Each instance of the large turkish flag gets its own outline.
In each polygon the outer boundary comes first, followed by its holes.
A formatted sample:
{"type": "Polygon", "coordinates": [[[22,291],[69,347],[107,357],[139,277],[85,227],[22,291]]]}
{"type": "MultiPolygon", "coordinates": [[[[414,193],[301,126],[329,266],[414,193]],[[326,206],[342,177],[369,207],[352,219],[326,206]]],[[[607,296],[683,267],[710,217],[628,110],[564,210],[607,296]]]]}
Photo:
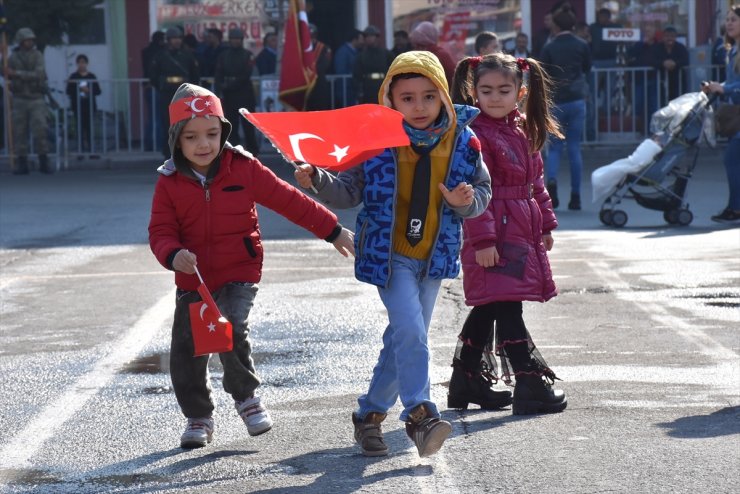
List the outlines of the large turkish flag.
{"type": "Polygon", "coordinates": [[[410,141],[402,125],[403,116],[400,112],[384,106],[375,104],[363,104],[335,110],[307,112],[283,112],[251,113],[244,109],[240,109],[241,114],[260,130],[288,161],[309,163],[316,166],[337,171],[345,170],[362,162],[380,153],[385,148],[410,145],[410,141]]]}
{"type": "Polygon", "coordinates": [[[279,89],[279,99],[287,106],[295,110],[304,110],[308,94],[315,84],[316,76],[316,56],[312,46],[304,0],[290,0],[288,17],[285,26],[285,39],[281,62],[279,89]]]}

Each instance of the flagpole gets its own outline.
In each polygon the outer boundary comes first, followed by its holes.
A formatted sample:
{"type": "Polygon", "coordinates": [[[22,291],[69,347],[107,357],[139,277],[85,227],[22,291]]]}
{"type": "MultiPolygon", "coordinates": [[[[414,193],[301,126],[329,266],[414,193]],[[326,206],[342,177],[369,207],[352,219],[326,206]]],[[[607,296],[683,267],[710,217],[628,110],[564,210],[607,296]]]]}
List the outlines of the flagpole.
{"type": "Polygon", "coordinates": [[[11,171],[14,171],[15,167],[12,121],[12,104],[10,94],[10,82],[8,74],[8,51],[7,36],[6,32],[7,22],[4,11],[4,1],[0,0],[0,11],[2,11],[2,17],[1,21],[5,24],[0,41],[2,54],[3,64],[4,92],[3,90],[4,108],[5,133],[7,137],[6,145],[9,153],[9,160],[11,171]]]}
{"type": "MultiPolygon", "coordinates": [[[[273,144],[271,137],[263,133],[265,135],[276,150],[280,153],[284,160],[288,161],[296,170],[301,170],[298,164],[294,161],[287,158],[278,147],[273,144]]],[[[248,109],[244,108],[240,108],[239,112],[245,119],[249,120],[247,117],[250,113],[248,109]]],[[[314,193],[318,193],[317,189],[311,184],[310,188],[314,193]]],[[[256,124],[255,127],[260,128],[256,126],[256,124]]]]}
{"type": "Polygon", "coordinates": [[[197,267],[198,266],[194,266],[194,269],[197,276],[201,284],[204,284],[204,281],[197,267]]]}

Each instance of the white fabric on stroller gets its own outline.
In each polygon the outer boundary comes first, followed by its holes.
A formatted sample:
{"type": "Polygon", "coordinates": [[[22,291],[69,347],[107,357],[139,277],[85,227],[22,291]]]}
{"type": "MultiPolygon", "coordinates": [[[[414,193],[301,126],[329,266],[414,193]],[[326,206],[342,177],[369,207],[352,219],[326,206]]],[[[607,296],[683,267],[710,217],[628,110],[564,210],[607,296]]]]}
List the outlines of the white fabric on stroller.
{"type": "Polygon", "coordinates": [[[591,177],[593,197],[593,202],[597,202],[604,199],[615,191],[622,179],[629,173],[637,173],[650,163],[654,158],[662,149],[658,143],[651,139],[646,139],[636,148],[632,155],[626,158],[620,159],[610,164],[598,168],[592,172],[591,177]]]}

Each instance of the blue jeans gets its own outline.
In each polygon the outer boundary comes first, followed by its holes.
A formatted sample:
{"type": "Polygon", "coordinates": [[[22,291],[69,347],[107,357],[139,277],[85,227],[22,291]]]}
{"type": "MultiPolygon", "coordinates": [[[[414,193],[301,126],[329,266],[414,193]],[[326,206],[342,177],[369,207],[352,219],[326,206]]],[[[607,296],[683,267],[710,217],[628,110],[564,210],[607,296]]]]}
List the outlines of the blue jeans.
{"type": "Polygon", "coordinates": [[[571,194],[580,194],[580,190],[583,161],[581,151],[581,145],[586,113],[586,107],[585,100],[577,100],[570,102],[558,104],[553,108],[553,114],[559,123],[562,132],[565,136],[565,140],[550,136],[549,143],[549,149],[546,161],[546,175],[548,181],[557,179],[561,155],[565,144],[570,164],[570,170],[571,194]]]}
{"type": "Polygon", "coordinates": [[[394,254],[391,265],[391,277],[388,288],[378,288],[381,299],[387,309],[389,322],[383,336],[383,345],[367,393],[359,397],[357,414],[361,419],[371,412],[386,413],[395,403],[400,395],[404,409],[399,419],[406,422],[410,411],[421,404],[425,404],[430,414],[439,418],[439,413],[430,396],[428,329],[441,280],[426,278],[426,261],[394,254]]]}
{"type": "Polygon", "coordinates": [[[729,188],[729,194],[728,207],[734,211],[740,211],[740,131],[729,140],[725,154],[724,159],[729,188]]]}

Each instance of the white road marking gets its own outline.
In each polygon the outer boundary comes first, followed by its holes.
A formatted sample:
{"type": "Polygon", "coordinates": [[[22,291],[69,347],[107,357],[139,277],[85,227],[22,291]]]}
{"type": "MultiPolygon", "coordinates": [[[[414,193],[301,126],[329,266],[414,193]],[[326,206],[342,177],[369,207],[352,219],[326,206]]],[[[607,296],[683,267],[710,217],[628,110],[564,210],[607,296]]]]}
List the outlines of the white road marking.
{"type": "Polygon", "coordinates": [[[110,345],[111,351],[108,355],[98,361],[88,373],[82,376],[58,398],[49,404],[11,440],[0,450],[0,456],[3,460],[3,468],[15,469],[28,467],[33,456],[59,428],[85,405],[88,400],[92,397],[113,378],[122,365],[136,357],[141,350],[157,333],[156,329],[161,327],[172,314],[174,303],[174,289],[147,310],[124,336],[110,345]]]}

